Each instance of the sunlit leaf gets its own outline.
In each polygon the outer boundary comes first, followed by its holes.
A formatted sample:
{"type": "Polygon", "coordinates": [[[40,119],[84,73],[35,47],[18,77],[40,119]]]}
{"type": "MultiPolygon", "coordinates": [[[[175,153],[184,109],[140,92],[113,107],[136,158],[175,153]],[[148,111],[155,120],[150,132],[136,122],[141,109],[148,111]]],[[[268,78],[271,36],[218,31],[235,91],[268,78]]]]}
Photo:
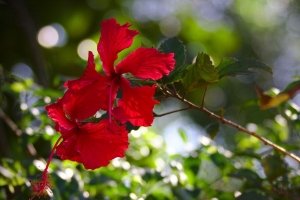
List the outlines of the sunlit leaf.
{"type": "Polygon", "coordinates": [[[199,179],[208,183],[212,183],[217,181],[221,179],[222,179],[222,172],[218,166],[213,162],[209,160],[202,160],[200,168],[198,173],[197,176],[199,179]]]}
{"type": "Polygon", "coordinates": [[[11,88],[14,92],[18,92],[18,93],[22,91],[26,90],[26,86],[22,83],[20,82],[16,82],[11,84],[11,88]]]}
{"type": "Polygon", "coordinates": [[[216,68],[218,72],[219,78],[221,78],[227,76],[245,75],[249,74],[254,73],[253,69],[257,69],[266,71],[272,74],[272,70],[270,67],[263,63],[257,60],[253,59],[235,60],[237,59],[231,58],[224,58],[221,62],[216,68]]]}
{"type": "Polygon", "coordinates": [[[204,53],[198,53],[198,55],[195,63],[188,66],[185,71],[182,78],[182,83],[186,90],[186,91],[190,91],[194,89],[205,87],[213,83],[214,83],[218,82],[219,78],[218,77],[217,71],[213,65],[210,59],[209,55],[208,55],[204,53]]]}
{"type": "Polygon", "coordinates": [[[8,188],[11,193],[14,193],[15,190],[13,185],[12,184],[8,184],[8,188]]]}
{"type": "Polygon", "coordinates": [[[3,186],[7,184],[7,181],[2,177],[0,177],[0,186],[3,186]]]}
{"type": "MultiPolygon", "coordinates": [[[[201,161],[200,159],[196,159],[192,157],[187,157],[184,161],[184,169],[189,170],[191,172],[190,175],[192,179],[194,179],[196,174],[198,173],[200,167],[201,161]]],[[[189,175],[189,173],[185,173],[188,175],[189,175]]],[[[190,180],[191,179],[187,180],[190,181],[190,180]]]]}
{"type": "Polygon", "coordinates": [[[266,109],[279,106],[279,105],[292,98],[300,89],[300,80],[290,83],[281,93],[277,94],[279,95],[271,96],[269,95],[264,93],[261,89],[257,87],[255,88],[258,95],[260,101],[260,105],[261,109],[266,109]]]}
{"type": "Polygon", "coordinates": [[[178,132],[180,136],[184,143],[187,143],[188,142],[188,138],[187,135],[183,129],[179,129],[178,132]]]}
{"type": "Polygon", "coordinates": [[[56,98],[55,99],[62,96],[63,95],[63,91],[54,90],[50,89],[48,89],[42,88],[44,89],[39,89],[34,91],[34,95],[44,96],[42,97],[47,96],[52,98],[56,98]]]}
{"type": "Polygon", "coordinates": [[[218,180],[212,184],[211,185],[212,189],[219,190],[227,192],[233,192],[239,190],[242,186],[244,182],[243,180],[235,178],[227,177],[226,176],[226,180],[221,179],[219,180],[218,180]]]}
{"type": "MultiPolygon", "coordinates": [[[[291,98],[292,98],[292,94],[288,93],[290,92],[285,92],[279,93],[279,94],[275,96],[271,96],[267,94],[264,93],[260,88],[256,87],[255,86],[255,90],[259,98],[260,108],[263,109],[267,109],[271,108],[276,107],[283,103],[291,98]]],[[[294,93],[295,93],[295,90],[291,91],[294,93]]],[[[296,89],[298,90],[297,91],[300,89],[300,87],[296,89]]]]}
{"type": "Polygon", "coordinates": [[[224,115],[226,111],[226,110],[222,108],[218,110],[220,116],[224,116],[224,115]]]}

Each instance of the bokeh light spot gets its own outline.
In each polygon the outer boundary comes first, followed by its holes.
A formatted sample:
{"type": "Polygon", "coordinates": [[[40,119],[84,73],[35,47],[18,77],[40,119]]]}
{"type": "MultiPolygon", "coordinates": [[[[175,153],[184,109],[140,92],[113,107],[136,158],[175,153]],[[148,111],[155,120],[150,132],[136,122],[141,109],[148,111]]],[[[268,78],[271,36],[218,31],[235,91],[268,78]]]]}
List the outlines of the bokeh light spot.
{"type": "Polygon", "coordinates": [[[146,146],[144,146],[140,148],[140,151],[141,155],[145,157],[149,155],[150,151],[148,147],[146,146]]]}
{"type": "Polygon", "coordinates": [[[44,99],[45,104],[46,103],[50,103],[51,102],[51,98],[49,96],[45,96],[44,99]]]}
{"type": "Polygon", "coordinates": [[[131,166],[129,162],[125,161],[121,163],[122,168],[125,170],[129,170],[131,166]]]}
{"type": "Polygon", "coordinates": [[[33,135],[34,131],[31,127],[27,127],[25,130],[25,132],[29,135],[33,135]]]}
{"type": "Polygon", "coordinates": [[[211,142],[210,138],[203,136],[202,135],[199,139],[199,141],[202,145],[207,146],[211,143],[211,142]]]}
{"type": "Polygon", "coordinates": [[[256,124],[252,123],[248,123],[246,127],[248,130],[252,132],[256,132],[258,128],[256,124]]]}
{"type": "Polygon", "coordinates": [[[62,46],[66,43],[67,39],[67,35],[65,30],[64,29],[60,24],[55,23],[47,26],[42,27],[40,30],[39,30],[37,38],[40,45],[46,48],[51,48],[57,46],[62,46]]]}
{"type": "Polygon", "coordinates": [[[173,17],[167,17],[162,19],[159,25],[160,25],[161,32],[167,37],[172,37],[177,36],[181,29],[181,23],[177,18],[173,17]]]}
{"type": "Polygon", "coordinates": [[[28,105],[27,104],[23,102],[23,103],[20,104],[21,111],[22,110],[27,110],[28,109],[28,105]]]}
{"type": "Polygon", "coordinates": [[[162,158],[158,158],[155,160],[156,170],[160,172],[161,172],[165,166],[165,162],[162,158]]]}
{"type": "Polygon", "coordinates": [[[45,163],[39,160],[34,160],[33,163],[38,169],[43,170],[44,170],[46,166],[45,163]]]}
{"type": "Polygon", "coordinates": [[[46,125],[45,127],[45,131],[49,136],[50,134],[50,136],[54,134],[54,131],[52,127],[48,125],[46,125]]]}
{"type": "Polygon", "coordinates": [[[33,115],[39,115],[40,113],[40,111],[36,108],[31,108],[30,110],[33,115]]]}
{"type": "Polygon", "coordinates": [[[83,193],[83,197],[88,198],[90,196],[89,192],[85,191],[83,193]]]}
{"type": "Polygon", "coordinates": [[[59,38],[57,30],[54,27],[50,26],[44,26],[38,33],[38,40],[39,44],[46,48],[50,48],[55,46],[58,42],[59,38]]]}
{"type": "Polygon", "coordinates": [[[216,88],[211,88],[207,91],[206,95],[205,104],[211,108],[209,109],[217,109],[225,105],[227,101],[225,94],[221,88],[215,87],[216,88]]]}
{"type": "Polygon", "coordinates": [[[93,40],[89,39],[84,39],[86,40],[81,41],[79,45],[78,46],[77,50],[78,54],[83,60],[87,60],[88,58],[88,52],[91,51],[92,51],[95,56],[97,55],[97,45],[93,40]]]}

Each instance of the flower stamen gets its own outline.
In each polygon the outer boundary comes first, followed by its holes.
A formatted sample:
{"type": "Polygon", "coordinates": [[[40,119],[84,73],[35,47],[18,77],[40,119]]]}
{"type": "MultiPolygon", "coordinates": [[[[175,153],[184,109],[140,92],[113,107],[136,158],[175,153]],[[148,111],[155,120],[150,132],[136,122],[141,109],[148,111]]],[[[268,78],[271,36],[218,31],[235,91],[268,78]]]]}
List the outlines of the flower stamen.
{"type": "Polygon", "coordinates": [[[56,148],[61,140],[62,138],[63,140],[62,135],[56,142],[52,150],[48,160],[45,168],[42,175],[41,179],[36,181],[30,181],[33,192],[34,193],[30,200],[32,200],[36,197],[40,198],[41,197],[45,197],[48,193],[48,191],[52,188],[52,184],[49,179],[50,179],[50,175],[48,173],[48,168],[51,161],[56,148]]]}

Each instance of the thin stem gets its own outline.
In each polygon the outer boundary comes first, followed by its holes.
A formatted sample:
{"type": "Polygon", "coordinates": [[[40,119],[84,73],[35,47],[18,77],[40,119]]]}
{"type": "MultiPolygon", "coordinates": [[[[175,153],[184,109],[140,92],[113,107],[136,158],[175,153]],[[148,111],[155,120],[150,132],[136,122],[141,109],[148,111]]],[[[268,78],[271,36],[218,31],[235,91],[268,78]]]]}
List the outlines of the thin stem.
{"type": "MultiPolygon", "coordinates": [[[[186,95],[188,91],[186,91],[188,90],[184,91],[184,93],[180,100],[183,101],[184,100],[186,95]]],[[[181,96],[177,94],[176,94],[177,97],[181,96]]]]}
{"type": "Polygon", "coordinates": [[[176,110],[168,112],[162,114],[158,114],[154,113],[154,117],[160,117],[171,114],[182,111],[192,109],[192,108],[190,105],[189,107],[176,110]]]}
{"type": "Polygon", "coordinates": [[[206,86],[204,91],[201,104],[201,108],[204,108],[204,103],[205,97],[208,87],[209,86],[206,86]]]}
{"type": "Polygon", "coordinates": [[[172,84],[173,88],[174,91],[177,96],[178,94],[177,90],[174,84],[172,84]]]}
{"type": "Polygon", "coordinates": [[[245,128],[241,126],[214,113],[201,106],[202,107],[200,107],[185,99],[178,95],[173,95],[168,91],[166,91],[168,94],[175,98],[180,100],[185,103],[189,105],[190,107],[191,108],[199,110],[209,115],[209,117],[211,117],[218,120],[224,124],[230,125],[231,126],[241,131],[258,139],[264,143],[266,145],[270,146],[274,149],[292,158],[298,162],[299,164],[300,162],[300,158],[294,154],[287,151],[287,150],[259,135],[254,132],[250,131],[245,128]]]}
{"type": "Polygon", "coordinates": [[[51,153],[49,157],[45,168],[43,173],[43,177],[46,176],[47,176],[47,172],[48,168],[53,156],[56,149],[56,148],[61,140],[62,139],[63,139],[61,135],[58,140],[56,142],[53,148],[52,149],[51,153]]]}

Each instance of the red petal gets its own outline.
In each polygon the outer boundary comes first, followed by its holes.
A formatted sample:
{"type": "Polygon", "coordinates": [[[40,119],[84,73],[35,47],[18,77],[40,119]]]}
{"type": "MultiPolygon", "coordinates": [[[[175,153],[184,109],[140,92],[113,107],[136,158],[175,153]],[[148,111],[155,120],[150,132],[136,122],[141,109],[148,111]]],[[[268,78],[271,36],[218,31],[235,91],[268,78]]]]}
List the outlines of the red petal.
{"type": "Polygon", "coordinates": [[[98,52],[100,55],[101,60],[103,63],[103,68],[104,72],[108,75],[110,75],[114,74],[114,62],[118,57],[118,53],[126,48],[130,47],[131,46],[133,41],[133,37],[139,33],[138,31],[134,30],[129,30],[130,25],[131,24],[127,23],[123,25],[118,24],[116,20],[112,18],[104,21],[101,24],[102,29],[101,32],[101,37],[98,46],[98,52]]]}
{"type": "Polygon", "coordinates": [[[65,139],[58,145],[56,149],[56,154],[61,157],[60,158],[64,160],[68,160],[80,162],[80,153],[76,148],[76,142],[78,139],[78,134],[73,134],[72,136],[65,139]]]}
{"type": "Polygon", "coordinates": [[[156,80],[160,79],[164,75],[168,75],[174,68],[175,61],[174,58],[174,54],[172,53],[164,54],[166,53],[160,53],[156,48],[149,48],[141,47],[131,53],[116,66],[116,72],[119,74],[128,73],[128,72],[139,78],[156,80]]]}
{"type": "Polygon", "coordinates": [[[58,101],[45,107],[48,112],[48,116],[56,123],[56,130],[62,133],[63,137],[65,135],[63,134],[77,126],[71,120],[67,118],[63,107],[63,99],[58,99],[58,101]]]}
{"type": "Polygon", "coordinates": [[[156,89],[155,85],[151,87],[147,86],[139,87],[130,87],[128,82],[125,82],[123,78],[123,82],[121,86],[122,94],[122,99],[118,101],[118,107],[113,110],[114,117],[122,123],[128,121],[135,126],[150,126],[154,119],[153,115],[153,111],[154,105],[160,103],[153,99],[154,94],[156,89]]]}
{"type": "Polygon", "coordinates": [[[90,123],[86,124],[80,128],[78,133],[72,137],[68,139],[63,141],[57,148],[56,153],[64,160],[66,159],[78,162],[83,164],[86,169],[95,169],[109,164],[109,161],[117,157],[123,157],[125,151],[128,147],[128,133],[125,128],[125,126],[119,126],[114,122],[109,124],[107,120],[103,120],[96,124],[90,123]]]}
{"type": "Polygon", "coordinates": [[[71,89],[79,89],[89,84],[93,83],[98,80],[104,77],[95,70],[94,56],[92,52],[89,52],[88,63],[85,71],[84,72],[83,76],[76,80],[68,81],[63,85],[71,89]]]}
{"type": "MultiPolygon", "coordinates": [[[[95,115],[95,113],[101,109],[107,110],[108,106],[109,96],[110,90],[109,85],[110,83],[108,77],[103,77],[103,78],[78,90],[68,90],[65,94],[64,108],[66,109],[66,113],[69,115],[72,120],[77,121],[81,121],[95,115]]],[[[112,100],[116,97],[116,88],[112,94],[112,100]]]]}

